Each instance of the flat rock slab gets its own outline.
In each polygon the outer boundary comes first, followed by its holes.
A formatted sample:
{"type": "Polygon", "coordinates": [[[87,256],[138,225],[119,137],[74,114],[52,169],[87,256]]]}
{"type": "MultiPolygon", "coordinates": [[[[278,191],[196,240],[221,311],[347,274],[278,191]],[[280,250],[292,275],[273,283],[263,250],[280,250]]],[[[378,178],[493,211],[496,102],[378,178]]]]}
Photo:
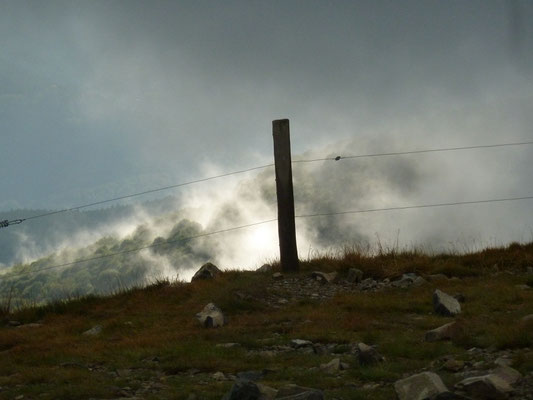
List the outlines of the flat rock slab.
{"type": "Polygon", "coordinates": [[[512,391],[512,387],[502,378],[494,374],[489,374],[487,375],[468,378],[458,383],[456,387],[466,392],[468,396],[472,397],[474,399],[495,400],[506,399],[508,393],[512,391]]]}
{"type": "Polygon", "coordinates": [[[451,322],[429,331],[425,332],[425,342],[431,342],[443,340],[448,340],[452,338],[453,333],[456,322],[451,322]]]}
{"type": "Polygon", "coordinates": [[[395,382],[394,386],[399,400],[425,400],[448,392],[448,390],[438,375],[432,372],[423,372],[395,382]]]}
{"type": "Polygon", "coordinates": [[[453,297],[445,293],[438,289],[437,288],[433,294],[433,304],[435,312],[441,315],[448,316],[455,316],[461,312],[461,307],[459,301],[453,297]]]}
{"type": "Polygon", "coordinates": [[[102,327],[103,326],[97,325],[92,328],[82,333],[83,335],[88,336],[95,336],[99,335],[102,331],[102,327]]]}

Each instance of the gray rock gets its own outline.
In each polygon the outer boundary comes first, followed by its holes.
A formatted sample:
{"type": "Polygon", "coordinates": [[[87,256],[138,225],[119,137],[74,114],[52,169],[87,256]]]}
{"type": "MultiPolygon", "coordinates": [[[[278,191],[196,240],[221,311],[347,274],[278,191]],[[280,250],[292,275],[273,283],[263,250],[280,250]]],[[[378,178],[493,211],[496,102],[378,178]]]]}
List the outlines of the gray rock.
{"type": "Polygon", "coordinates": [[[337,272],[326,273],[319,271],[315,271],[311,273],[312,277],[321,283],[325,284],[326,283],[333,283],[337,277],[337,272]]]}
{"type": "Polygon", "coordinates": [[[270,264],[264,264],[255,271],[257,272],[261,272],[263,273],[272,272],[273,268],[274,267],[270,264]]]}
{"type": "Polygon", "coordinates": [[[522,376],[519,371],[516,370],[508,366],[499,366],[499,367],[495,369],[490,373],[497,376],[512,386],[522,378],[522,376]]]}
{"type": "Polygon", "coordinates": [[[336,358],[325,364],[320,364],[320,369],[327,373],[334,374],[340,372],[340,371],[348,369],[348,364],[341,362],[340,358],[336,358]]]}
{"type": "Polygon", "coordinates": [[[245,371],[237,373],[237,379],[245,381],[257,381],[261,379],[266,374],[262,371],[245,371]]]}
{"type": "Polygon", "coordinates": [[[283,279],[284,275],[278,272],[277,272],[273,274],[272,277],[275,280],[279,280],[283,279]]]}
{"type": "Polygon", "coordinates": [[[512,387],[504,380],[498,376],[493,374],[489,374],[483,376],[473,377],[465,379],[457,384],[456,387],[464,390],[467,394],[475,399],[498,400],[507,398],[507,394],[512,391],[512,387]]]}
{"type": "Polygon", "coordinates": [[[211,263],[206,263],[198,270],[192,278],[191,281],[211,279],[213,279],[221,273],[220,269],[213,264],[211,263]]]}
{"type": "Polygon", "coordinates": [[[227,380],[227,379],[224,373],[219,371],[217,372],[215,372],[212,376],[213,379],[217,381],[223,381],[227,380]]]}
{"type": "Polygon", "coordinates": [[[274,398],[277,400],[324,400],[324,395],[321,391],[316,389],[298,386],[299,385],[290,384],[284,386],[279,389],[276,397],[274,398]]]}
{"type": "Polygon", "coordinates": [[[458,314],[461,312],[461,308],[460,304],[456,299],[449,295],[443,292],[438,289],[436,289],[433,295],[433,304],[435,312],[442,315],[447,316],[453,316],[458,314]]]}
{"type": "Polygon", "coordinates": [[[417,287],[421,286],[428,283],[423,277],[417,276],[419,277],[415,278],[412,284],[412,286],[417,287]]]}
{"type": "Polygon", "coordinates": [[[220,343],[215,345],[217,346],[215,347],[229,348],[233,348],[238,347],[241,345],[238,343],[220,343]]]}
{"type": "Polygon", "coordinates": [[[95,326],[88,330],[82,333],[83,335],[88,336],[95,336],[99,335],[102,331],[102,326],[100,325],[95,325],[95,326]]]}
{"type": "Polygon", "coordinates": [[[524,322],[529,322],[533,321],[533,314],[529,314],[525,316],[520,319],[524,322]]]}
{"type": "Polygon", "coordinates": [[[453,329],[456,323],[455,322],[451,322],[429,331],[425,332],[425,342],[431,342],[443,340],[448,340],[452,338],[453,333],[454,329],[453,329]]]}
{"type": "Polygon", "coordinates": [[[357,344],[356,348],[358,356],[359,363],[362,365],[369,365],[384,361],[384,357],[380,354],[371,346],[369,346],[361,342],[357,344]]]}
{"type": "Polygon", "coordinates": [[[253,382],[249,381],[245,381],[237,380],[231,388],[229,392],[221,400],[263,400],[261,392],[257,384],[253,382]]]}
{"type": "Polygon", "coordinates": [[[448,390],[438,375],[432,372],[423,372],[395,382],[394,387],[399,400],[425,400],[448,392],[448,390]]]}
{"type": "Polygon", "coordinates": [[[347,281],[351,283],[358,283],[362,281],[363,277],[363,271],[360,270],[356,268],[352,268],[348,270],[347,281]]]}
{"type": "Polygon", "coordinates": [[[503,357],[498,357],[494,362],[495,365],[501,367],[511,367],[509,366],[513,363],[512,359],[507,358],[503,357]]]}
{"type": "Polygon", "coordinates": [[[203,326],[207,328],[212,328],[221,327],[225,325],[225,318],[221,310],[217,306],[212,303],[208,303],[202,311],[196,314],[196,317],[203,326]]]}
{"type": "Polygon", "coordinates": [[[313,344],[311,341],[299,339],[294,339],[290,341],[292,347],[296,348],[300,348],[309,346],[313,346],[313,344]]]}

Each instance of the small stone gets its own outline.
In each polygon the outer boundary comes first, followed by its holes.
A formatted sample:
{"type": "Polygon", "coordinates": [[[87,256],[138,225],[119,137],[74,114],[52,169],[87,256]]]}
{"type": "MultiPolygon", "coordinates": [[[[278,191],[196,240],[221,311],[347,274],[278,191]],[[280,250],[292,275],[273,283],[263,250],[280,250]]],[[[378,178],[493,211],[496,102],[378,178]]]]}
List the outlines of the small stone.
{"type": "Polygon", "coordinates": [[[528,323],[526,322],[530,322],[533,321],[533,314],[529,314],[521,318],[522,321],[528,323]]]}
{"type": "Polygon", "coordinates": [[[312,277],[321,283],[325,284],[326,283],[333,283],[337,277],[337,273],[336,272],[326,273],[319,271],[315,271],[311,273],[312,277]]]}
{"type": "Polygon", "coordinates": [[[283,279],[284,275],[279,272],[277,272],[273,274],[272,277],[275,280],[279,280],[283,279]]]}
{"type": "Polygon", "coordinates": [[[358,356],[359,362],[362,365],[369,365],[384,361],[384,357],[380,354],[372,347],[365,344],[361,342],[357,344],[356,348],[358,356]]]}
{"type": "Polygon", "coordinates": [[[213,264],[211,263],[206,263],[197,271],[193,277],[192,276],[191,282],[198,280],[200,280],[213,279],[221,273],[220,269],[213,264]]]}
{"type": "Polygon", "coordinates": [[[214,328],[221,327],[225,325],[225,318],[221,310],[217,306],[212,303],[208,303],[202,311],[196,314],[196,317],[203,326],[207,328],[214,328]]]}
{"type": "Polygon", "coordinates": [[[503,357],[498,357],[494,362],[495,365],[501,367],[507,367],[511,366],[513,361],[511,359],[503,357]]]}
{"type": "Polygon", "coordinates": [[[292,384],[289,384],[284,386],[279,389],[277,394],[276,399],[283,400],[324,400],[324,396],[321,390],[314,389],[300,386],[292,384]]]}
{"type": "Polygon", "coordinates": [[[419,276],[415,278],[412,284],[412,286],[417,287],[421,286],[427,283],[429,283],[422,277],[419,276]]]}
{"type": "Polygon", "coordinates": [[[435,312],[442,315],[447,316],[453,316],[459,314],[461,311],[461,307],[459,303],[456,299],[449,295],[443,292],[438,289],[436,289],[433,295],[433,304],[435,312]]]}
{"type": "Polygon", "coordinates": [[[490,373],[497,376],[512,386],[522,378],[522,375],[516,370],[508,366],[500,366],[493,371],[490,373]]]}
{"type": "Polygon", "coordinates": [[[299,339],[295,339],[291,340],[291,346],[295,348],[307,347],[308,346],[313,346],[313,344],[311,341],[299,339]]]}
{"type": "Polygon", "coordinates": [[[454,329],[453,329],[456,324],[455,322],[451,322],[429,331],[425,332],[425,342],[431,342],[451,339],[453,334],[454,329]]]}
{"type": "Polygon", "coordinates": [[[38,328],[42,326],[42,324],[38,323],[28,323],[30,324],[25,324],[17,326],[17,329],[24,328],[38,328]]]}
{"type": "Polygon", "coordinates": [[[271,272],[272,272],[273,268],[274,267],[270,264],[264,264],[259,268],[255,271],[258,272],[264,273],[271,272]]]}
{"type": "Polygon", "coordinates": [[[358,283],[362,281],[363,277],[363,271],[360,270],[356,268],[350,268],[348,272],[347,279],[348,282],[353,283],[358,283]]]}
{"type": "Polygon", "coordinates": [[[448,392],[448,390],[438,375],[432,372],[423,372],[404,379],[399,380],[395,382],[394,387],[399,400],[424,400],[440,394],[448,392]]]}
{"type": "Polygon", "coordinates": [[[451,359],[447,361],[446,361],[443,367],[445,370],[453,372],[457,372],[463,369],[465,365],[464,361],[460,360],[451,359]]]}
{"type": "Polygon", "coordinates": [[[216,345],[216,347],[229,348],[233,348],[238,347],[241,345],[238,343],[220,343],[216,345]]]}
{"type": "Polygon", "coordinates": [[[219,371],[217,372],[215,372],[212,376],[213,379],[217,381],[225,381],[227,379],[224,373],[223,373],[219,371]]]}
{"type": "Polygon", "coordinates": [[[507,382],[496,375],[490,374],[489,375],[467,378],[457,384],[456,387],[462,389],[469,395],[477,399],[498,400],[507,398],[507,393],[511,392],[512,388],[507,382]]]}
{"type": "Polygon", "coordinates": [[[95,326],[88,330],[82,333],[83,335],[90,336],[95,336],[99,335],[102,331],[102,326],[100,325],[95,325],[95,326]]]}
{"type": "Polygon", "coordinates": [[[338,373],[339,371],[347,369],[348,368],[343,368],[347,365],[346,364],[341,362],[339,358],[336,358],[325,364],[321,364],[320,367],[324,372],[332,374],[338,373]]]}

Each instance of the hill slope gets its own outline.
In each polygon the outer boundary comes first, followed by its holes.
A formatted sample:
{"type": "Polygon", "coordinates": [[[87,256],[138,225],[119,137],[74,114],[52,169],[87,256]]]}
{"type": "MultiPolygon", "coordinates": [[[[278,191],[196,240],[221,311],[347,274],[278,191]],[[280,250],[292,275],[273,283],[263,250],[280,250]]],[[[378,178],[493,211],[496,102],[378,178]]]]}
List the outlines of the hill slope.
{"type": "Polygon", "coordinates": [[[394,381],[422,371],[435,371],[449,388],[469,375],[482,375],[504,359],[525,376],[513,386],[515,399],[533,397],[533,324],[522,318],[533,313],[533,276],[526,271],[533,265],[533,244],[523,245],[514,244],[504,249],[493,249],[474,254],[429,256],[415,253],[390,253],[371,256],[351,251],[339,257],[321,257],[302,262],[302,272],[273,280],[272,273],[226,271],[215,279],[190,283],[161,281],[142,289],[133,289],[104,298],[91,297],[22,310],[4,316],[4,327],[0,328],[0,398],[48,399],[131,398],[156,399],[221,399],[230,389],[239,373],[257,371],[247,375],[275,389],[291,383],[323,390],[326,399],[395,399],[394,381]],[[432,303],[432,294],[436,288],[450,294],[463,295],[462,312],[455,317],[436,315],[432,303]],[[201,326],[194,316],[209,302],[215,303],[225,314],[228,325],[210,330],[201,326]],[[451,339],[433,342],[425,341],[425,332],[455,320],[456,324],[451,339]],[[362,363],[356,345],[361,342],[374,346],[386,360],[373,364],[362,363]],[[309,273],[316,270],[339,273],[337,281],[323,284],[309,273]],[[366,281],[347,282],[349,268],[360,268],[366,281]],[[412,273],[425,278],[414,283],[415,275],[401,278],[403,273],[412,273]],[[326,364],[337,358],[344,364],[326,364]]]}

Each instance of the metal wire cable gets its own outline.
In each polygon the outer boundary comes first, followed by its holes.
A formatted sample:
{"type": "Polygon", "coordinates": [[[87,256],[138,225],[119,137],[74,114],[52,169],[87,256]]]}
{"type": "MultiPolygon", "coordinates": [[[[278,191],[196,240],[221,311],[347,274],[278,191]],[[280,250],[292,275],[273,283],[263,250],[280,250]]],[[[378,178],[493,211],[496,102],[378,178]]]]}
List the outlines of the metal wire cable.
{"type": "MultiPolygon", "coordinates": [[[[10,221],[0,221],[0,229],[11,225],[19,224],[25,221],[82,209],[111,202],[153,193],[194,184],[252,171],[266,168],[274,166],[274,164],[267,164],[242,170],[235,171],[186,182],[176,184],[144,191],[99,201],[45,213],[37,215],[10,221]]],[[[527,141],[523,142],[518,142],[484,145],[479,145],[459,147],[443,148],[416,150],[412,151],[396,152],[378,153],[344,156],[329,157],[325,158],[292,160],[293,163],[309,163],[325,161],[337,161],[345,159],[367,158],[372,157],[393,156],[437,152],[441,152],[490,148],[527,145],[532,145],[533,141],[527,141]]]]}
{"type": "Polygon", "coordinates": [[[266,168],[274,166],[274,164],[265,164],[267,165],[258,166],[242,170],[235,171],[186,182],[176,184],[144,191],[104,200],[73,207],[50,212],[20,219],[18,223],[25,221],[44,217],[61,213],[78,210],[115,201],[121,200],[134,197],[171,189],[190,185],[229,176],[266,168]]]}
{"type": "Polygon", "coordinates": [[[533,141],[526,141],[524,142],[518,142],[484,145],[480,145],[457,147],[443,148],[427,149],[408,151],[397,152],[375,153],[355,155],[330,157],[326,158],[308,159],[294,160],[293,163],[309,163],[323,161],[337,161],[345,159],[368,158],[373,157],[394,156],[416,154],[438,152],[442,152],[477,149],[492,148],[513,146],[532,145],[533,141]]]}
{"type": "Polygon", "coordinates": [[[491,203],[511,201],[528,200],[533,199],[533,196],[524,196],[522,197],[517,197],[493,199],[466,201],[455,202],[441,203],[418,205],[394,207],[347,211],[321,213],[298,215],[294,218],[305,218],[327,216],[331,216],[351,214],[366,213],[387,211],[404,210],[412,209],[429,208],[450,206],[454,206],[476,204],[491,203]]]}

